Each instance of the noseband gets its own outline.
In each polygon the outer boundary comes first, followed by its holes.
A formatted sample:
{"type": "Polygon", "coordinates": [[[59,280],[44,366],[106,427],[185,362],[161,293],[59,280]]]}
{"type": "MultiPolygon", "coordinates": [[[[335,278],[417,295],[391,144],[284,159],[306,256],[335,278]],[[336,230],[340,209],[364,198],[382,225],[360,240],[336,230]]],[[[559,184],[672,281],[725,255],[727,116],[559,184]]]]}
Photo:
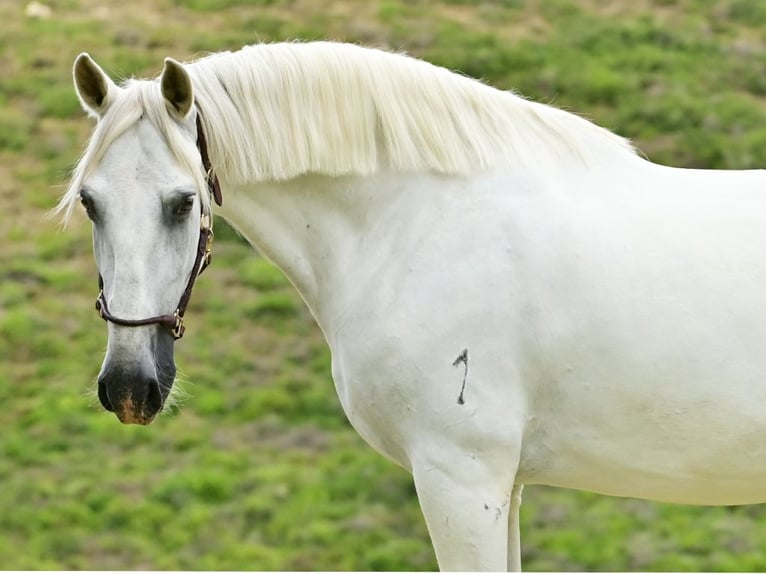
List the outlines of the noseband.
{"type": "MultiPolygon", "coordinates": [[[[183,317],[191,296],[193,286],[197,278],[211,262],[213,235],[211,215],[203,213],[200,220],[200,231],[195,260],[189,279],[174,313],[155,316],[143,319],[125,319],[114,316],[109,312],[103,290],[104,284],[102,276],[98,276],[99,292],[95,306],[101,318],[116,325],[133,327],[157,324],[169,330],[174,339],[179,339],[183,336],[185,329],[183,322],[183,317]]],[[[197,133],[197,145],[207,177],[208,192],[217,205],[222,206],[222,196],[219,181],[211,165],[208,153],[206,141],[199,113],[197,113],[196,123],[197,133]]]]}

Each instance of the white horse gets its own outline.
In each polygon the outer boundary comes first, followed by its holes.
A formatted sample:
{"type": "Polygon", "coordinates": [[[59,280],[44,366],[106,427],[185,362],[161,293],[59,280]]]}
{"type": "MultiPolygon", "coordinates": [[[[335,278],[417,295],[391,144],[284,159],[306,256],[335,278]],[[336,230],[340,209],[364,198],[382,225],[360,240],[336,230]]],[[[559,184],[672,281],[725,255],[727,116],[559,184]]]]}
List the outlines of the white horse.
{"type": "Polygon", "coordinates": [[[124,422],[148,423],[161,408],[173,380],[174,311],[198,272],[211,204],[204,139],[197,147],[198,131],[206,133],[210,161],[225,194],[221,214],[289,277],[322,329],[332,353],[332,375],[348,420],[371,446],[411,472],[441,569],[520,569],[519,509],[523,484],[542,484],[678,503],[720,505],[766,502],[766,175],[759,171],[703,171],[662,167],[640,158],[626,141],[585,120],[402,55],[336,43],[280,43],[213,55],[185,65],[168,58],[158,80],[115,83],[84,53],[74,63],[75,84],[84,108],[99,121],[59,208],[65,215],[81,200],[93,222],[95,258],[103,281],[102,314],[108,321],[108,348],[99,379],[100,400],[124,422]]]}

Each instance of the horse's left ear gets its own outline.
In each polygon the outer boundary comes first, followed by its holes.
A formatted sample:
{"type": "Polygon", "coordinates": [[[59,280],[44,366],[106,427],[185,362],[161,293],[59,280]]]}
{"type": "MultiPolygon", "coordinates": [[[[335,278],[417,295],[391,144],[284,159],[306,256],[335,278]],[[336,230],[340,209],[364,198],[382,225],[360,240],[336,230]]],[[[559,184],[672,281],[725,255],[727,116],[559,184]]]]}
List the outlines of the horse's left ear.
{"type": "Polygon", "coordinates": [[[162,72],[160,82],[162,95],[170,107],[172,112],[182,119],[186,117],[191,110],[194,101],[193,90],[190,76],[185,68],[182,64],[171,58],[166,58],[164,62],[164,68],[162,72]]]}

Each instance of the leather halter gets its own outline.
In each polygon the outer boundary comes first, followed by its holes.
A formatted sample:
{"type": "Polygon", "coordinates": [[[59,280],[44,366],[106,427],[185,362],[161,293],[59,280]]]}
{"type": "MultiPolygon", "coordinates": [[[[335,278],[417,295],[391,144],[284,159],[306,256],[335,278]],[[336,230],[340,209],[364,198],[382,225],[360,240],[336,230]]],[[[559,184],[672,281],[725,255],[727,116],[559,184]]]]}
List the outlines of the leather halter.
{"type": "MultiPolygon", "coordinates": [[[[179,339],[183,336],[185,329],[183,322],[183,317],[191,296],[193,286],[197,278],[210,263],[212,255],[212,248],[213,236],[211,215],[203,212],[200,221],[200,231],[195,260],[186,286],[174,313],[159,315],[143,319],[124,319],[113,315],[109,312],[103,290],[104,284],[102,276],[98,276],[99,292],[95,306],[101,318],[116,325],[133,327],[156,324],[169,330],[174,339],[179,339]]],[[[197,137],[197,146],[200,153],[202,164],[206,174],[208,191],[217,205],[222,206],[222,196],[219,182],[210,162],[204,132],[198,111],[196,119],[197,137]]]]}

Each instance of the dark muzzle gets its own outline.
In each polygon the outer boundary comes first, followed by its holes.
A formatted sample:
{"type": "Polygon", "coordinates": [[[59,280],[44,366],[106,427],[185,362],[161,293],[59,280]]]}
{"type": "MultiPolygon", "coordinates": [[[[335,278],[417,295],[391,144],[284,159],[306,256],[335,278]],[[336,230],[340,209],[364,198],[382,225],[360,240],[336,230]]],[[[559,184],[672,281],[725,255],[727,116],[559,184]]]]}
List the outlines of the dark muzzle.
{"type": "Polygon", "coordinates": [[[156,415],[162,408],[164,401],[158,380],[151,376],[145,375],[140,372],[130,373],[122,369],[117,369],[106,372],[98,381],[98,392],[99,400],[106,410],[114,412],[122,423],[145,425],[151,423],[156,415]]]}

